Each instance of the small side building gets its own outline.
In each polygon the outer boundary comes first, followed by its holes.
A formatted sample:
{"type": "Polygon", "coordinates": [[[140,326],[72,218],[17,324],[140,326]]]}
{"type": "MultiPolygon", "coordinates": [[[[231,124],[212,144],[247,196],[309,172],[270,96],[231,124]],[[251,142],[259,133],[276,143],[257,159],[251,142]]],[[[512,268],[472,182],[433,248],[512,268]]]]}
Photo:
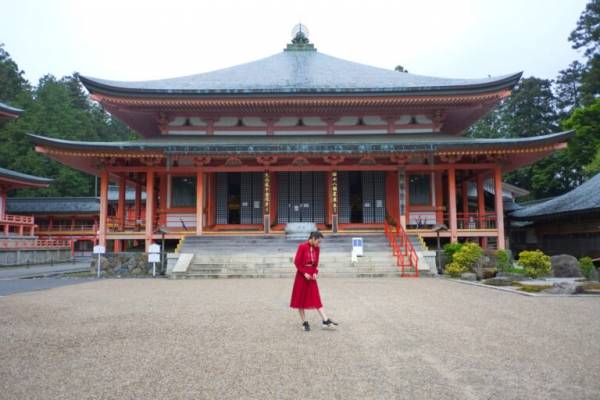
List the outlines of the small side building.
{"type": "Polygon", "coordinates": [[[521,206],[509,213],[511,248],[516,253],[525,250],[539,249],[550,255],[565,254],[570,254],[576,257],[588,256],[600,261],[600,173],[593,177],[575,189],[560,196],[532,204],[521,206]]]}

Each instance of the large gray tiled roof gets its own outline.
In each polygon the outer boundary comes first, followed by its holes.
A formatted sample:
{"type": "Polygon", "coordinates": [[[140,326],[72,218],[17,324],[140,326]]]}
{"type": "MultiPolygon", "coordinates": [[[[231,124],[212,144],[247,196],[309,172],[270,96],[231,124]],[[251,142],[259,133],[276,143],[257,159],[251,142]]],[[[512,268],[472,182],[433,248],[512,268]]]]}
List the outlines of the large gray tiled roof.
{"type": "Polygon", "coordinates": [[[569,213],[591,212],[596,211],[600,212],[600,173],[599,173],[573,190],[562,195],[543,202],[521,208],[511,213],[509,217],[519,219],[533,219],[548,216],[569,213]]]}
{"type": "Polygon", "coordinates": [[[144,81],[117,81],[80,76],[82,83],[92,92],[124,93],[140,95],[149,94],[179,95],[234,94],[339,93],[395,93],[402,94],[436,92],[476,92],[515,86],[522,73],[476,79],[459,79],[441,78],[400,72],[371,66],[341,59],[314,51],[284,51],[277,54],[255,61],[215,71],[168,79],[144,81]]]}
{"type": "Polygon", "coordinates": [[[0,178],[4,178],[35,184],[48,184],[54,180],[45,178],[26,174],[19,172],[3,168],[0,168],[0,178]]]}
{"type": "Polygon", "coordinates": [[[227,154],[243,155],[268,154],[323,153],[356,154],[364,153],[427,152],[467,149],[502,149],[547,144],[562,143],[573,135],[573,130],[560,133],[524,138],[481,139],[477,138],[458,137],[439,133],[421,134],[374,135],[370,134],[338,135],[322,135],[317,137],[287,136],[205,136],[183,137],[165,137],[125,142],[82,142],[50,138],[37,135],[29,135],[34,143],[62,148],[95,151],[111,150],[116,151],[161,151],[167,154],[227,154]]]}

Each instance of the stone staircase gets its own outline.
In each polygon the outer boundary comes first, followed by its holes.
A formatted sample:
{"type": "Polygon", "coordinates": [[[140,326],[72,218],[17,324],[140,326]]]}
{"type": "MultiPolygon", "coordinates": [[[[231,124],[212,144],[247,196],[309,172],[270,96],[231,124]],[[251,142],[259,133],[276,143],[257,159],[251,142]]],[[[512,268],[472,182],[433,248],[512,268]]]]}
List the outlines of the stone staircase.
{"type": "MultiPolygon", "coordinates": [[[[297,273],[292,261],[300,241],[287,239],[282,235],[270,236],[199,236],[186,238],[180,250],[180,254],[193,254],[188,266],[175,268],[170,275],[171,278],[225,278],[292,277],[297,273]]],[[[327,235],[321,243],[319,270],[321,277],[400,277],[399,271],[387,240],[383,234],[363,234],[364,254],[355,264],[351,262],[351,235],[327,235]]]]}

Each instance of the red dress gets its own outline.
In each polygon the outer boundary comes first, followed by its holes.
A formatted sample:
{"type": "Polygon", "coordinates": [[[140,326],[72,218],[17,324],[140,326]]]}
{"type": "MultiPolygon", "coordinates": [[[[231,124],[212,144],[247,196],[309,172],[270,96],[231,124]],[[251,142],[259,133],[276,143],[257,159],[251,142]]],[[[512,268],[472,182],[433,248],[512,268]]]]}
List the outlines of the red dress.
{"type": "Polygon", "coordinates": [[[318,274],[319,247],[313,247],[307,242],[299,244],[294,261],[297,271],[292,292],[290,306],[291,308],[308,309],[317,309],[322,307],[318,286],[316,280],[309,280],[304,277],[304,273],[311,275],[318,274]]]}

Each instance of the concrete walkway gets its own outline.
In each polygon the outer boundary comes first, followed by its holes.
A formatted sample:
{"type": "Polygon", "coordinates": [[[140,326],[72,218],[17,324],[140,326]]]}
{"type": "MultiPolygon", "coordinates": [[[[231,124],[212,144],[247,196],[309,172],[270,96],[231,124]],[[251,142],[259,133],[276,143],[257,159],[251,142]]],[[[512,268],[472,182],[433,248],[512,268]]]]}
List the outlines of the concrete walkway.
{"type": "Polygon", "coordinates": [[[64,263],[44,264],[20,267],[0,267],[0,280],[7,279],[17,279],[35,277],[45,276],[69,272],[87,271],[90,267],[90,262],[78,262],[74,263],[64,263]]]}
{"type": "MultiPolygon", "coordinates": [[[[208,280],[175,281],[169,280],[101,280],[99,281],[0,298],[0,372],[3,399],[431,399],[544,399],[600,399],[600,340],[600,299],[596,297],[564,298],[533,298],[435,279],[320,279],[323,300],[332,317],[340,322],[339,330],[302,332],[296,313],[287,308],[292,282],[286,279],[208,280]]],[[[313,326],[319,321],[315,312],[307,314],[313,326]]]]}

